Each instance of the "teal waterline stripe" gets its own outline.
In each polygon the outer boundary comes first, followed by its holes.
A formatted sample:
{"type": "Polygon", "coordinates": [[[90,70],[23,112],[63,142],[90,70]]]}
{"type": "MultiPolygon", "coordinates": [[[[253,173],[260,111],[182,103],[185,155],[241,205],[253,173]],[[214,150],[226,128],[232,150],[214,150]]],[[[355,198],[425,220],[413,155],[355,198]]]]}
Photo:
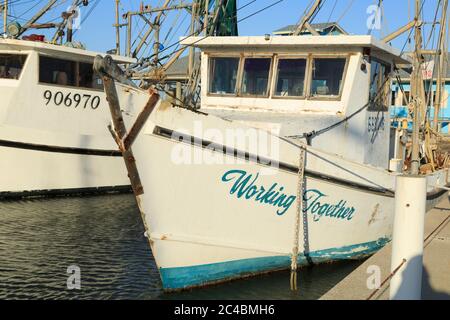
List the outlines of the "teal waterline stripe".
{"type": "MultiPolygon", "coordinates": [[[[291,256],[274,256],[231,261],[186,267],[164,268],[160,268],[161,277],[164,288],[171,290],[203,285],[220,280],[238,278],[249,274],[253,274],[286,268],[290,267],[291,261],[291,256]]],[[[386,245],[391,240],[387,238],[381,238],[375,241],[354,245],[337,248],[316,251],[308,254],[314,263],[318,263],[361,258],[372,254],[376,252],[386,245]]],[[[307,265],[307,260],[303,253],[298,259],[299,265],[307,265]]]]}

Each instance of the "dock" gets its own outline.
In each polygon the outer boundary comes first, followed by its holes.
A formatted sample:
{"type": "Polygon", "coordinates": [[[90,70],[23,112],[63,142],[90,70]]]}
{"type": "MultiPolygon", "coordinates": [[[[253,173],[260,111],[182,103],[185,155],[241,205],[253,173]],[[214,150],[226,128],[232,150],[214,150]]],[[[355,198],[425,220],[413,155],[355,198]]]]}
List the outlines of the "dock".
{"type": "MultiPolygon", "coordinates": [[[[450,300],[450,197],[447,197],[434,208],[426,214],[425,223],[425,231],[424,254],[423,258],[424,266],[422,280],[422,300],[450,300]]],[[[371,257],[334,287],[319,299],[322,300],[389,300],[389,281],[391,273],[391,253],[392,245],[388,244],[387,246],[371,257]],[[378,289],[369,289],[368,280],[373,274],[374,266],[378,266],[381,273],[381,287],[378,289]]],[[[397,272],[402,272],[401,267],[397,272]]]]}

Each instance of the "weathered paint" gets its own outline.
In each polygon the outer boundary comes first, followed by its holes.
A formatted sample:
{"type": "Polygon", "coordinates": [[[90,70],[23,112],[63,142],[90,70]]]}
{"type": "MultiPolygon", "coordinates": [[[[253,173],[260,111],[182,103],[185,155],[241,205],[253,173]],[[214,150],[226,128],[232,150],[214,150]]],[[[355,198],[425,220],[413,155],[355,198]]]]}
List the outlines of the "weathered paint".
{"type": "MultiPolygon", "coordinates": [[[[268,272],[276,270],[288,269],[292,261],[290,256],[274,256],[272,257],[266,257],[247,259],[210,264],[172,268],[160,268],[161,277],[164,289],[173,290],[205,285],[223,279],[235,279],[243,277],[249,274],[268,272]]],[[[308,254],[308,257],[311,258],[313,263],[319,263],[342,260],[357,259],[373,254],[386,245],[391,240],[386,238],[381,238],[375,241],[343,247],[316,251],[308,254]]],[[[298,262],[300,266],[304,266],[308,264],[307,258],[304,254],[300,254],[298,258],[298,262]]]]}

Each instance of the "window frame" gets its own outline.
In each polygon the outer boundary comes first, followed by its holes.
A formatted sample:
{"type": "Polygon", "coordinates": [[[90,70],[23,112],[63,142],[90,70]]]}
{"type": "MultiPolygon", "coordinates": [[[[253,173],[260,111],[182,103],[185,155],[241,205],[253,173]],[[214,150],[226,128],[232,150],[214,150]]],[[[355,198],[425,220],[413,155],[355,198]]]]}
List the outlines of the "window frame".
{"type": "Polygon", "coordinates": [[[240,54],[222,54],[216,53],[218,54],[208,54],[208,60],[207,58],[208,63],[207,68],[208,77],[207,88],[207,96],[216,97],[237,97],[238,92],[238,88],[240,80],[240,71],[241,67],[242,57],[240,54]],[[236,77],[235,92],[236,93],[227,93],[223,94],[215,93],[210,92],[211,84],[212,78],[213,80],[211,66],[212,68],[211,59],[215,59],[213,58],[237,58],[238,60],[238,68],[236,77]]]}
{"type": "Polygon", "coordinates": [[[351,54],[310,54],[309,59],[309,76],[307,92],[307,100],[318,101],[316,100],[323,101],[341,101],[345,86],[347,78],[347,74],[349,66],[351,54]],[[313,96],[312,93],[313,69],[313,63],[314,59],[345,59],[345,63],[343,71],[342,84],[340,90],[339,95],[319,95],[313,96]]]}
{"type": "MultiPolygon", "coordinates": [[[[393,66],[389,63],[381,59],[375,57],[371,57],[370,60],[369,84],[369,100],[370,106],[369,104],[368,110],[372,112],[388,112],[388,111],[391,106],[390,104],[391,100],[389,94],[391,90],[391,84],[392,80],[391,73],[392,75],[393,66]],[[385,83],[384,86],[383,90],[385,91],[386,99],[388,100],[386,103],[386,108],[382,110],[374,109],[373,110],[372,105],[370,102],[371,97],[370,96],[372,80],[372,75],[373,77],[372,70],[373,70],[372,65],[374,62],[379,64],[389,69],[387,76],[387,77],[391,79],[385,83]]],[[[377,79],[378,85],[378,86],[382,84],[381,82],[380,84],[380,78],[377,79]]],[[[380,77],[380,75],[377,76],[380,77]]]]}
{"type": "Polygon", "coordinates": [[[341,101],[344,91],[347,79],[347,75],[350,63],[350,59],[355,53],[306,53],[302,54],[290,53],[259,54],[231,53],[207,53],[207,69],[208,79],[206,97],[212,97],[257,98],[264,98],[282,100],[326,101],[341,101]],[[317,95],[315,96],[311,95],[313,75],[313,62],[315,58],[320,59],[345,59],[345,64],[343,72],[342,85],[340,89],[339,95],[328,96],[324,95],[317,95]],[[276,83],[278,80],[278,64],[280,59],[306,59],[304,91],[304,96],[296,96],[284,97],[276,95],[276,83]],[[211,58],[240,58],[237,74],[236,89],[234,94],[218,94],[210,92],[211,70],[211,58]],[[271,59],[271,64],[269,74],[268,89],[266,95],[242,95],[241,88],[242,88],[245,60],[251,58],[271,59]]]}
{"type": "Polygon", "coordinates": [[[309,55],[305,54],[306,55],[290,55],[276,54],[274,57],[274,77],[273,75],[274,80],[271,86],[271,98],[276,99],[302,100],[306,100],[307,96],[307,91],[309,80],[309,55]],[[278,69],[280,60],[299,60],[302,59],[306,61],[305,72],[305,76],[303,90],[303,96],[284,96],[276,95],[276,89],[279,77],[278,69]]]}
{"type": "Polygon", "coordinates": [[[37,81],[39,85],[50,86],[60,88],[68,88],[82,90],[86,90],[98,92],[103,92],[105,89],[90,88],[84,87],[79,86],[80,79],[78,75],[80,66],[80,63],[91,64],[95,61],[86,61],[89,59],[82,59],[78,60],[70,59],[60,56],[53,56],[42,52],[38,52],[38,56],[37,67],[38,71],[37,74],[37,81]],[[70,62],[75,63],[75,67],[76,73],[75,78],[76,85],[72,86],[73,85],[64,85],[51,83],[41,82],[40,79],[40,73],[41,69],[40,60],[41,56],[52,59],[58,60],[62,60],[70,62]]]}
{"type": "Polygon", "coordinates": [[[31,53],[12,51],[2,51],[0,54],[8,55],[25,56],[25,61],[20,72],[18,79],[4,78],[0,78],[1,81],[19,81],[22,79],[24,71],[26,68],[29,60],[30,54],[31,53]]]}

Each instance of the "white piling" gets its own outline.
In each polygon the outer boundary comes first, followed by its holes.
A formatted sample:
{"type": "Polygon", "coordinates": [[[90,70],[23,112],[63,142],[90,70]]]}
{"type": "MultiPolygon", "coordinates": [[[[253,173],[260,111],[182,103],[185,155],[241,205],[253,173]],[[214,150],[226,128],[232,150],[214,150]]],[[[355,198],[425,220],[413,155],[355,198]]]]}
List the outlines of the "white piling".
{"type": "Polygon", "coordinates": [[[407,175],[397,177],[396,186],[394,228],[393,235],[391,271],[398,270],[396,274],[392,278],[390,284],[390,300],[421,300],[423,260],[424,236],[424,226],[426,207],[426,198],[427,188],[426,177],[407,175]],[[406,261],[402,267],[398,269],[404,258],[406,261]]]}

